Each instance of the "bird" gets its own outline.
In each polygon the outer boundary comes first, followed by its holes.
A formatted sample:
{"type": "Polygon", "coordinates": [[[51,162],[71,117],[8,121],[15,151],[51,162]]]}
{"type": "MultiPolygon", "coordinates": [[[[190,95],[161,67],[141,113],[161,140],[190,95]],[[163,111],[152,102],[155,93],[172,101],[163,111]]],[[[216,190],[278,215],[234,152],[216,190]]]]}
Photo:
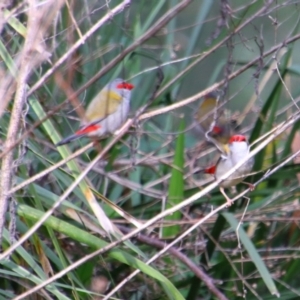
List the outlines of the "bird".
{"type": "Polygon", "coordinates": [[[131,91],[134,87],[134,85],[125,81],[121,78],[117,78],[106,85],[93,99],[87,107],[84,118],[79,128],[74,134],[67,137],[58,142],[55,146],[60,146],[68,143],[76,139],[84,136],[93,137],[105,137],[110,134],[112,134],[118,129],[119,129],[126,120],[129,112],[130,107],[131,91]]]}
{"type": "MultiPolygon", "coordinates": [[[[249,155],[250,149],[248,142],[245,136],[239,134],[231,136],[229,140],[228,145],[229,152],[222,153],[216,165],[209,167],[204,170],[204,173],[214,175],[215,179],[217,180],[231,169],[238,163],[249,155]]],[[[232,206],[232,199],[229,198],[225,192],[225,188],[233,187],[244,180],[252,169],[255,159],[251,158],[240,167],[232,174],[225,180],[219,184],[219,188],[221,192],[225,198],[228,206],[232,206]]],[[[246,184],[253,190],[253,185],[243,182],[246,184]]]]}
{"type": "Polygon", "coordinates": [[[205,136],[208,141],[212,143],[222,152],[228,153],[228,142],[231,136],[235,133],[235,129],[237,128],[237,124],[235,120],[231,120],[226,117],[224,109],[218,107],[218,96],[217,92],[213,91],[204,96],[204,98],[200,104],[198,109],[194,116],[197,126],[205,136]]]}

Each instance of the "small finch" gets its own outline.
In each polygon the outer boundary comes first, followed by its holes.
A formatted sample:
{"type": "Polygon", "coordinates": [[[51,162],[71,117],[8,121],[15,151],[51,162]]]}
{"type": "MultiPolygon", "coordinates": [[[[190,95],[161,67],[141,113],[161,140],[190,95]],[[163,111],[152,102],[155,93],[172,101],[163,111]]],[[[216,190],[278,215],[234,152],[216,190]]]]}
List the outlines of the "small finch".
{"type": "MultiPolygon", "coordinates": [[[[215,179],[217,180],[231,169],[249,154],[250,148],[246,138],[244,135],[233,135],[229,140],[229,144],[228,146],[229,152],[222,154],[218,161],[216,165],[205,169],[205,173],[214,175],[215,179]]],[[[254,162],[253,157],[244,164],[239,168],[225,180],[220,183],[220,190],[226,199],[228,206],[232,205],[232,200],[227,196],[224,189],[230,187],[235,186],[239,183],[243,181],[244,178],[247,177],[253,166],[254,162]]],[[[251,184],[248,185],[251,186],[251,184]]]]}
{"type": "Polygon", "coordinates": [[[234,130],[237,125],[232,120],[228,119],[225,115],[224,109],[217,107],[218,103],[217,99],[218,97],[217,92],[211,92],[204,96],[204,98],[200,104],[198,110],[194,116],[196,122],[201,131],[206,135],[206,139],[211,142],[222,152],[228,152],[228,142],[231,136],[234,135],[234,130]]]}
{"type": "Polygon", "coordinates": [[[126,82],[122,79],[115,79],[104,87],[94,98],[87,107],[84,120],[82,121],[79,129],[72,135],[65,138],[55,145],[60,146],[83,136],[94,137],[103,137],[113,133],[122,126],[122,125],[127,119],[130,107],[131,91],[135,86],[126,82]]]}

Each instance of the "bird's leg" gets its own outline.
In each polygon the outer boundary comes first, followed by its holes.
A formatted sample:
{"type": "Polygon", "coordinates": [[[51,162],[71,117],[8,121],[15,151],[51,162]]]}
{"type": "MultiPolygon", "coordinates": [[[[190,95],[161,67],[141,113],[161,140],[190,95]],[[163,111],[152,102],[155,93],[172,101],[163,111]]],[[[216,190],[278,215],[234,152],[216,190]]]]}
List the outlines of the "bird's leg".
{"type": "Polygon", "coordinates": [[[232,205],[233,203],[232,199],[229,198],[225,192],[224,188],[223,187],[219,187],[221,193],[222,193],[226,200],[227,204],[228,207],[232,205]]]}
{"type": "Polygon", "coordinates": [[[248,186],[250,190],[251,191],[252,191],[256,188],[255,187],[253,184],[246,182],[242,181],[241,183],[242,183],[248,186]]]}
{"type": "Polygon", "coordinates": [[[102,151],[102,147],[100,141],[99,143],[99,138],[95,137],[91,137],[91,141],[93,142],[93,146],[96,148],[99,153],[102,151]]]}

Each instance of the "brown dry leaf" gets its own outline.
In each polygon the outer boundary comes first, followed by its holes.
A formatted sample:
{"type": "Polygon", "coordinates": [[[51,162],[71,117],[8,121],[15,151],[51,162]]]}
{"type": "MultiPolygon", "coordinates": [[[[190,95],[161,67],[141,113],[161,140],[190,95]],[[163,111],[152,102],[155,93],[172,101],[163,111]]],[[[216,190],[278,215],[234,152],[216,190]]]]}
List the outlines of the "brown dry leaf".
{"type": "Polygon", "coordinates": [[[38,238],[35,238],[35,248],[39,257],[42,267],[46,275],[49,277],[49,273],[52,276],[54,276],[54,273],[50,263],[46,255],[45,254],[43,249],[38,238]]]}

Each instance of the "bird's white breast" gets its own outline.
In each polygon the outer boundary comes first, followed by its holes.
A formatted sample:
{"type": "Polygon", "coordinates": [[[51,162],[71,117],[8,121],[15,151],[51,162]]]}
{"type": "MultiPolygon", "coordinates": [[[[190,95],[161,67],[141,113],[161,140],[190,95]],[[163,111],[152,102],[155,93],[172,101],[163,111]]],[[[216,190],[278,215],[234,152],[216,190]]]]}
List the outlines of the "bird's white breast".
{"type": "Polygon", "coordinates": [[[130,107],[130,99],[127,97],[125,97],[118,107],[115,112],[111,114],[101,121],[100,120],[99,125],[102,127],[98,130],[98,134],[101,135],[113,134],[116,130],[120,128],[126,120],[127,119],[130,107]]]}

